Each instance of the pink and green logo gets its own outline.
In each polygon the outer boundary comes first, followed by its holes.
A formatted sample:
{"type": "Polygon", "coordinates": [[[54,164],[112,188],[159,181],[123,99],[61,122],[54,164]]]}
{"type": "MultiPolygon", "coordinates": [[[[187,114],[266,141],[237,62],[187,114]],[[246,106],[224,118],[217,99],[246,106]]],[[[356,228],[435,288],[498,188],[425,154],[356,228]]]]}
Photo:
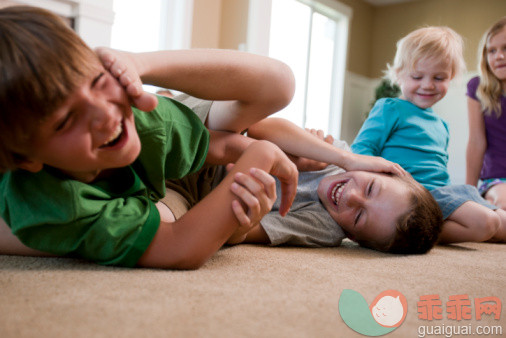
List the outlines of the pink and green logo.
{"type": "Polygon", "coordinates": [[[359,293],[350,289],[345,289],[341,294],[339,301],[339,312],[344,322],[353,330],[363,335],[370,336],[380,336],[391,332],[402,324],[407,314],[407,302],[405,296],[401,293],[395,290],[387,290],[380,293],[369,306],[363,296],[359,293]]]}

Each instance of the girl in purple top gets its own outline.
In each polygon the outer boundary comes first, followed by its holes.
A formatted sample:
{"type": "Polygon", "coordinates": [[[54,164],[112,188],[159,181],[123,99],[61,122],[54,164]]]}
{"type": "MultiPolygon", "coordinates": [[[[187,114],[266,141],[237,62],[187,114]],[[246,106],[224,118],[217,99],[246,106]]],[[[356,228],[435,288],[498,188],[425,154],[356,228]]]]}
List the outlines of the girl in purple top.
{"type": "Polygon", "coordinates": [[[467,86],[469,125],[469,138],[467,148],[466,183],[477,186],[478,180],[482,181],[479,188],[481,194],[494,205],[506,210],[506,151],[506,17],[503,17],[486,32],[480,45],[479,68],[480,76],[471,79],[467,86]]]}

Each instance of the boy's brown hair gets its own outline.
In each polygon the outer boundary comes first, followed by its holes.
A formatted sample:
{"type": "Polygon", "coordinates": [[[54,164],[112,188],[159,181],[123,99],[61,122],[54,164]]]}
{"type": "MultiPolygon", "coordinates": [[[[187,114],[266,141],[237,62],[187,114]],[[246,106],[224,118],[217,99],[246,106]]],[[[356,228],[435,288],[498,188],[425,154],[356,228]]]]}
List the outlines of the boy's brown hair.
{"type": "Polygon", "coordinates": [[[408,187],[410,203],[410,208],[407,212],[400,216],[396,222],[396,234],[392,241],[386,245],[379,245],[376,243],[363,242],[359,241],[361,245],[385,252],[400,254],[422,254],[427,252],[436,244],[442,228],[443,220],[442,213],[439,206],[429,191],[416,181],[409,175],[402,177],[393,176],[394,178],[400,180],[408,187]]]}
{"type": "Polygon", "coordinates": [[[410,175],[404,178],[399,178],[407,184],[411,193],[410,195],[411,203],[411,209],[399,218],[396,225],[397,230],[395,238],[386,249],[387,252],[403,254],[422,254],[427,252],[436,244],[443,225],[443,218],[441,210],[431,193],[425,188],[414,180],[410,175]]]}
{"type": "Polygon", "coordinates": [[[98,60],[95,54],[61,18],[50,12],[39,8],[27,6],[16,6],[0,9],[0,100],[2,109],[0,111],[0,173],[16,169],[31,144],[34,133],[42,121],[56,110],[96,67],[92,60],[98,60]]]}

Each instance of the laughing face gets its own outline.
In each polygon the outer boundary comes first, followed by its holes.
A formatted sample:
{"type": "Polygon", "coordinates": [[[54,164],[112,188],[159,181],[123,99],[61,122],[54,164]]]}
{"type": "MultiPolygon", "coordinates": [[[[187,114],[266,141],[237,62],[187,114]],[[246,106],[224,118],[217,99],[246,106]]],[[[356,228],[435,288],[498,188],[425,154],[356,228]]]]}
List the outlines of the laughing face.
{"type": "MultiPolygon", "coordinates": [[[[501,82],[506,83],[506,25],[502,30],[490,38],[486,46],[487,60],[488,65],[493,74],[498,78],[501,82]]],[[[506,89],[506,84],[503,84],[503,89],[506,89]]]]}
{"type": "Polygon", "coordinates": [[[318,195],[322,203],[330,215],[343,229],[351,239],[376,243],[382,246],[392,242],[396,232],[396,220],[409,210],[409,189],[400,179],[386,175],[360,171],[353,171],[336,175],[328,176],[321,180],[318,187],[318,195]]]}
{"type": "Polygon", "coordinates": [[[40,124],[32,145],[25,155],[26,159],[19,167],[34,172],[39,171],[45,165],[53,167],[73,178],[85,182],[91,182],[104,170],[123,167],[132,163],[140,153],[140,141],[136,131],[133,114],[126,94],[122,87],[111,74],[104,70],[97,62],[96,71],[80,86],[73,93],[52,115],[40,124]]]}

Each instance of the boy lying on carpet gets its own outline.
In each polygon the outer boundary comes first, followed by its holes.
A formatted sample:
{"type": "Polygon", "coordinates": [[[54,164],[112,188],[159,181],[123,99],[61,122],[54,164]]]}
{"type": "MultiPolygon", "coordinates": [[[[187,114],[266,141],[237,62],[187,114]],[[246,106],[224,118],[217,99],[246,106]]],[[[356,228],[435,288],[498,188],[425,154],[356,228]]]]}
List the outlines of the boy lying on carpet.
{"type": "MultiPolygon", "coordinates": [[[[279,148],[270,142],[253,140],[236,133],[287,105],[293,93],[293,77],[286,65],[271,59],[244,53],[228,51],[173,51],[132,56],[137,71],[149,83],[186,92],[202,98],[219,100],[199,116],[179,102],[159,97],[157,107],[149,113],[132,110],[126,91],[100,63],[97,57],[63,21],[49,12],[31,7],[10,7],[0,10],[1,51],[0,122],[0,192],[0,214],[14,234],[27,246],[42,252],[83,258],[107,265],[160,267],[165,268],[198,268],[238,230],[245,232],[245,222],[239,223],[231,205],[238,205],[231,190],[235,174],[256,168],[253,175],[262,188],[253,192],[256,201],[246,203],[251,220],[259,219],[270,209],[274,185],[268,173],[275,175],[284,185],[280,214],[286,214],[294,197],[298,173],[295,166],[279,148]],[[235,162],[231,173],[204,195],[200,195],[194,207],[179,218],[166,196],[165,180],[193,176],[206,177],[216,166],[205,167],[204,163],[214,165],[235,162]]],[[[383,159],[335,152],[331,163],[339,163],[347,169],[362,169],[402,173],[399,166],[383,159]]],[[[157,100],[142,101],[142,94],[133,101],[146,108],[157,100]]],[[[129,77],[120,72],[118,76],[128,91],[129,77]]],[[[10,236],[4,244],[13,243],[10,236]]]]}
{"type": "MultiPolygon", "coordinates": [[[[332,164],[321,170],[300,172],[296,197],[289,212],[283,217],[279,215],[280,199],[276,199],[271,212],[256,221],[250,219],[241,207],[237,207],[233,210],[243,226],[228,240],[228,244],[249,243],[261,243],[275,245],[288,245],[318,247],[339,246],[342,240],[347,237],[366,247],[385,252],[408,254],[417,254],[424,253],[431,249],[436,242],[442,226],[442,214],[432,195],[408,174],[400,175],[391,175],[361,171],[347,171],[332,164]]],[[[332,160],[336,153],[345,153],[349,151],[348,145],[343,141],[331,145],[333,140],[312,134],[283,119],[269,118],[252,125],[248,131],[248,136],[259,139],[265,139],[273,142],[292,155],[304,156],[303,161],[310,159],[316,160],[315,167],[321,166],[320,162],[340,163],[332,160]]],[[[243,189],[236,188],[234,191],[242,201],[250,201],[254,198],[254,192],[262,188],[251,176],[235,173],[236,181],[243,189]]],[[[277,181],[277,194],[281,191],[280,181],[277,181]]],[[[306,168],[312,164],[309,160],[304,166],[306,168]]]]}

